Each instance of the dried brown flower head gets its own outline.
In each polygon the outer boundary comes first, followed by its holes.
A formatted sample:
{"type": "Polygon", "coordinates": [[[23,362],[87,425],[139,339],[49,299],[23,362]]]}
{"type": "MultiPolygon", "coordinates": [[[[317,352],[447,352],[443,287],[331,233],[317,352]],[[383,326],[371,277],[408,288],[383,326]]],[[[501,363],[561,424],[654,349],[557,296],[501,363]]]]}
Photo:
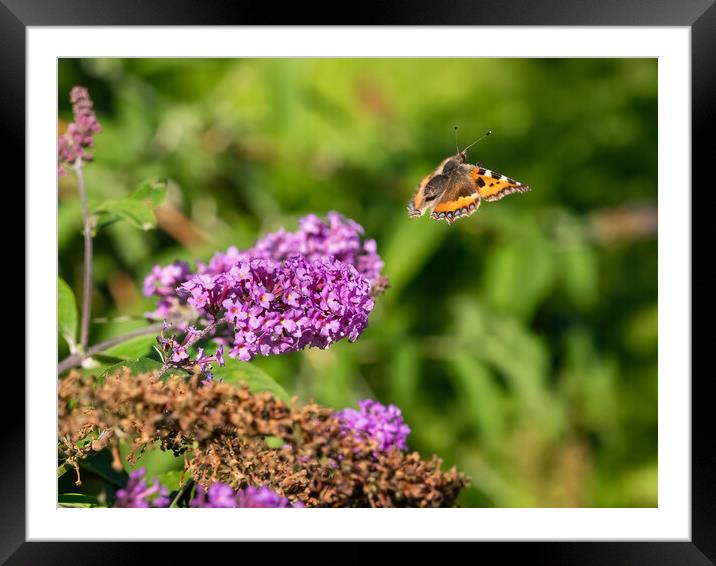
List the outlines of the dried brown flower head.
{"type": "Polygon", "coordinates": [[[394,449],[386,453],[377,452],[375,442],[357,438],[342,427],[333,410],[312,403],[300,408],[295,403],[290,407],[269,393],[251,393],[247,388],[212,382],[203,385],[194,377],[187,381],[175,375],[163,383],[154,372],[133,376],[126,368],[110,376],[101,384],[74,372],[59,383],[59,436],[61,456],[72,465],[93,452],[112,445],[116,455],[116,442],[122,438],[131,444],[130,460],[158,441],[163,449],[185,454],[186,468],[197,482],[207,485],[220,480],[238,490],[248,485],[265,485],[292,501],[301,501],[307,506],[344,507],[452,507],[461,489],[467,485],[468,479],[454,468],[441,472],[441,459],[422,460],[417,452],[409,453],[394,449]]]}

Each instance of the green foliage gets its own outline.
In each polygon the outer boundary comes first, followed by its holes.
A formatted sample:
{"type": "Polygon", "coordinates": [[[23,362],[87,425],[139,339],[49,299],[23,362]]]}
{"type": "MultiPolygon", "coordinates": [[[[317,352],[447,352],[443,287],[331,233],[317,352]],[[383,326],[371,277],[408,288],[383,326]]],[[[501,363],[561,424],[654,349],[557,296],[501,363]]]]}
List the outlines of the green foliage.
{"type": "Polygon", "coordinates": [[[144,203],[147,207],[152,208],[159,206],[166,196],[167,184],[166,180],[162,179],[149,179],[142,182],[132,195],[129,198],[135,201],[144,203]]]}
{"type": "Polygon", "coordinates": [[[96,497],[86,495],[77,493],[63,493],[58,496],[58,503],[59,507],[66,507],[85,508],[98,507],[99,505],[96,497]]]}
{"type": "MultiPolygon", "coordinates": [[[[342,409],[367,396],[399,406],[412,430],[408,445],[428,456],[432,451],[473,477],[460,502],[466,506],[657,506],[657,243],[654,231],[630,231],[632,210],[657,211],[657,61],[652,59],[71,59],[59,61],[59,116],[72,119],[67,94],[75,83],[89,87],[104,131],[96,136],[93,162],[84,169],[91,204],[132,200],[126,219],[96,233],[93,317],[140,316],[153,305],[141,296],[141,281],[155,263],[202,260],[231,245],[246,249],[261,234],[283,227],[293,230],[300,215],[336,210],[358,221],[377,244],[392,286],[377,301],[367,330],[356,343],[244,362],[227,361],[227,368],[216,368],[216,378],[311,399],[342,409]],[[482,204],[477,213],[450,226],[424,218],[409,220],[404,207],[420,179],[454,150],[452,124],[458,124],[462,148],[490,128],[494,134],[469,150],[469,159],[531,185],[532,192],[482,204]],[[163,191],[144,185],[127,197],[143,178],[169,178],[159,219],[151,213],[163,191]],[[157,221],[157,230],[142,233],[133,228],[157,221]]],[[[79,296],[82,272],[81,220],[73,175],[59,179],[59,274],[79,296]]],[[[111,350],[105,364],[153,358],[150,338],[111,350]]],[[[92,324],[92,343],[134,328],[111,322],[92,324]]],[[[102,219],[120,218],[124,208],[111,205],[102,219]]]]}
{"type": "Polygon", "coordinates": [[[60,334],[65,339],[71,350],[74,350],[76,345],[78,321],[78,316],[77,307],[74,294],[69,286],[63,279],[59,278],[58,281],[58,329],[60,334]]]}
{"type": "Polygon", "coordinates": [[[270,437],[265,437],[265,442],[268,447],[273,449],[277,449],[281,448],[284,444],[284,440],[278,437],[268,436],[270,437]]]}
{"type": "MultiPolygon", "coordinates": [[[[171,452],[160,450],[158,446],[145,451],[137,457],[135,462],[130,464],[126,458],[131,448],[124,442],[119,442],[119,450],[125,470],[128,473],[137,469],[144,468],[146,472],[146,478],[151,481],[158,476],[162,482],[162,476],[167,473],[181,471],[183,468],[183,456],[176,457],[171,452]]],[[[165,477],[164,480],[169,482],[169,478],[165,477]]]]}
{"type": "Polygon", "coordinates": [[[108,449],[95,453],[87,458],[79,461],[81,468],[94,474],[110,484],[118,487],[122,487],[126,484],[128,476],[123,470],[115,470],[112,465],[112,457],[108,449]]]}
{"type": "Polygon", "coordinates": [[[105,227],[121,219],[126,221],[132,226],[145,231],[155,227],[156,221],[153,209],[161,203],[166,193],[166,181],[149,180],[144,182],[128,197],[124,198],[107,200],[94,209],[94,213],[97,217],[97,228],[105,227]]]}
{"type": "Polygon", "coordinates": [[[262,370],[251,363],[245,362],[230,358],[227,359],[224,367],[216,367],[214,371],[215,379],[223,379],[225,382],[239,386],[241,383],[245,383],[249,386],[249,390],[253,392],[269,392],[287,403],[290,402],[290,397],[286,391],[275,380],[262,370]]]}
{"type": "Polygon", "coordinates": [[[128,368],[133,375],[143,373],[160,369],[163,366],[161,362],[151,358],[145,357],[139,357],[134,359],[126,359],[108,366],[98,373],[98,381],[102,382],[106,376],[111,374],[121,368],[128,368]]]}
{"type": "Polygon", "coordinates": [[[178,490],[183,485],[181,481],[184,475],[184,482],[189,480],[188,474],[184,474],[183,470],[170,470],[172,471],[167,471],[158,475],[157,478],[162,485],[167,488],[170,493],[178,490]]]}
{"type": "Polygon", "coordinates": [[[128,360],[148,357],[153,352],[153,348],[157,345],[157,340],[155,335],[149,335],[147,336],[139,336],[121,343],[108,349],[103,352],[104,356],[109,356],[123,360],[128,360]]]}

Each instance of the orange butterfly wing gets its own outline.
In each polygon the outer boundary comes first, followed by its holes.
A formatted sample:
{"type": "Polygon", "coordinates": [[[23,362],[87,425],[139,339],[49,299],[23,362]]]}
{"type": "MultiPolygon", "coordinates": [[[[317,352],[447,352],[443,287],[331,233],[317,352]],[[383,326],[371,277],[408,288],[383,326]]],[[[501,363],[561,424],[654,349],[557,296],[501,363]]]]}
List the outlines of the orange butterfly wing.
{"type": "Polygon", "coordinates": [[[436,220],[445,220],[451,225],[457,218],[469,216],[475,212],[480,205],[481,201],[480,195],[470,177],[466,175],[456,176],[452,176],[447,187],[443,195],[432,210],[431,217],[436,220]]]}
{"type": "Polygon", "coordinates": [[[475,183],[476,188],[483,200],[490,201],[497,201],[510,194],[517,192],[522,193],[530,191],[530,187],[508,177],[487,169],[481,167],[473,166],[470,172],[471,176],[475,183]]]}
{"type": "Polygon", "coordinates": [[[430,173],[423,178],[407,206],[410,217],[418,217],[422,215],[427,207],[425,200],[425,187],[428,183],[435,175],[435,173],[430,173]]]}
{"type": "Polygon", "coordinates": [[[408,204],[407,209],[410,217],[412,218],[421,216],[430,207],[434,200],[439,195],[444,179],[435,177],[441,177],[443,168],[447,162],[454,158],[454,155],[445,159],[437,166],[435,170],[427,175],[422,179],[408,204]],[[436,182],[430,183],[434,178],[436,182]]]}

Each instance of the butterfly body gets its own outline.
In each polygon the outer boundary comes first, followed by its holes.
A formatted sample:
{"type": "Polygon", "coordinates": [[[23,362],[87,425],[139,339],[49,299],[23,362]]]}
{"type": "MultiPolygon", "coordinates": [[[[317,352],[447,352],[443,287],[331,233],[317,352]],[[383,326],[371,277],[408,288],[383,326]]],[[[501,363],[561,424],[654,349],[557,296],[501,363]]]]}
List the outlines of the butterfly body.
{"type": "Polygon", "coordinates": [[[483,200],[488,201],[495,201],[515,192],[529,192],[530,187],[503,175],[476,165],[466,163],[466,152],[462,151],[443,160],[433,172],[423,178],[407,206],[410,218],[422,216],[427,210],[431,209],[431,219],[444,220],[451,224],[458,218],[469,216],[475,212],[483,200]]]}

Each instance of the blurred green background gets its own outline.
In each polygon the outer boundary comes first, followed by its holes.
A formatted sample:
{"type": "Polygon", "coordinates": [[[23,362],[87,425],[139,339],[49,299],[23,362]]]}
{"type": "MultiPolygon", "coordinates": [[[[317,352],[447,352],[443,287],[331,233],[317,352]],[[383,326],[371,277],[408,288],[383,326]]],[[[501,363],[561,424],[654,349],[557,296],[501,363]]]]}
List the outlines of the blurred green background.
{"type": "MultiPolygon", "coordinates": [[[[68,92],[76,84],[88,86],[104,131],[96,137],[95,162],[85,168],[91,204],[126,195],[143,179],[156,175],[170,179],[168,199],[157,211],[158,229],[146,233],[116,222],[96,237],[92,343],[143,325],[140,315],[153,305],[141,296],[141,281],[154,263],[207,258],[230,245],[249,247],[258,236],[283,226],[294,231],[299,216],[336,210],[358,221],[378,244],[391,285],[370,316],[369,327],[356,343],[341,342],[326,351],[313,350],[253,361],[298,396],[342,409],[367,396],[399,406],[412,430],[408,445],[426,455],[435,453],[472,476],[472,485],[459,499],[464,507],[657,506],[657,61],[653,59],[66,59],[59,62],[58,98],[61,131],[72,118],[68,92]],[[409,221],[405,207],[419,180],[455,149],[452,125],[457,124],[463,147],[490,128],[494,134],[470,150],[468,158],[530,185],[534,191],[483,205],[476,214],[451,226],[425,218],[409,221]]],[[[78,295],[81,291],[82,257],[81,219],[75,181],[69,174],[59,184],[59,270],[78,295]]],[[[60,359],[68,353],[61,341],[60,359]]]]}

